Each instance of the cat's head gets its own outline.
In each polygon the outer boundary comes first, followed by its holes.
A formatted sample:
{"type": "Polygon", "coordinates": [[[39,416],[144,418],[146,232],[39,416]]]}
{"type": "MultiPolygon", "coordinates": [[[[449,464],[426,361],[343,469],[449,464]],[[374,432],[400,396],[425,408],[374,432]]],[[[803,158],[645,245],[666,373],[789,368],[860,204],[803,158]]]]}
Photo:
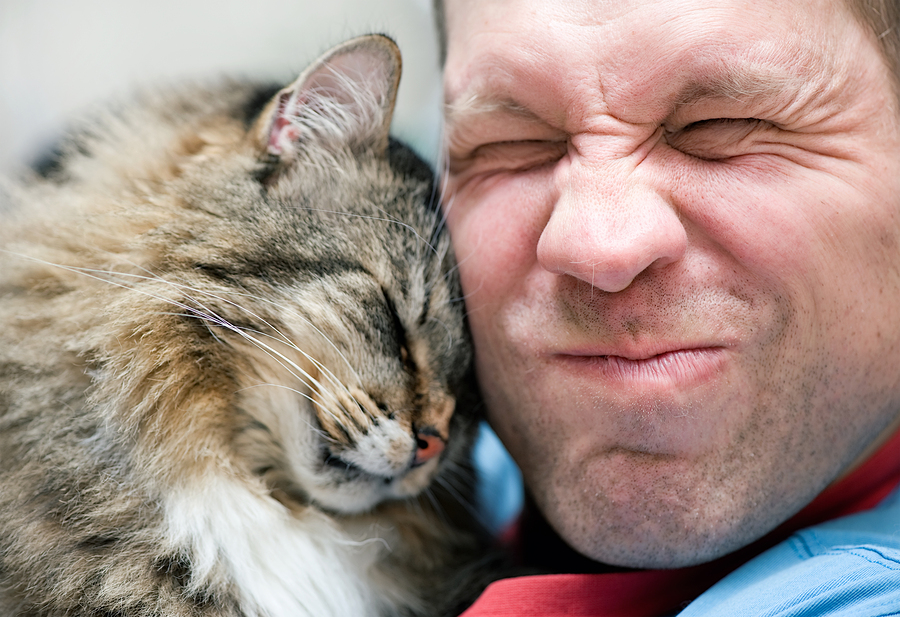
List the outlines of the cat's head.
{"type": "Polygon", "coordinates": [[[423,491],[440,471],[452,469],[467,444],[471,415],[457,408],[472,358],[460,288],[430,169],[407,148],[388,138],[400,73],[400,54],[391,40],[377,35],[354,39],[327,52],[284,89],[243,82],[157,91],[100,115],[41,166],[28,216],[43,217],[8,245],[29,258],[8,265],[23,269],[17,288],[32,288],[48,318],[71,351],[91,367],[90,404],[132,452],[151,482],[179,482],[233,465],[236,459],[276,496],[299,503],[308,501],[342,513],[365,511],[385,499],[409,497],[423,491]]]}
{"type": "MultiPolygon", "coordinates": [[[[442,468],[452,464],[468,441],[466,420],[453,412],[470,363],[470,345],[464,324],[463,303],[448,239],[437,205],[432,173],[411,151],[387,136],[401,68],[397,47],[387,37],[369,36],[347,42],[322,56],[293,83],[273,94],[247,131],[245,142],[253,156],[253,190],[260,194],[230,209],[225,198],[213,206],[222,220],[204,232],[203,240],[190,258],[194,271],[221,285],[221,297],[235,304],[214,302],[228,328],[221,336],[242,350],[238,404],[250,420],[237,442],[256,462],[256,469],[281,491],[340,512],[367,510],[384,499],[410,497],[424,490],[442,468]]],[[[250,191],[224,176],[220,185],[234,184],[232,191],[250,191]]]]}

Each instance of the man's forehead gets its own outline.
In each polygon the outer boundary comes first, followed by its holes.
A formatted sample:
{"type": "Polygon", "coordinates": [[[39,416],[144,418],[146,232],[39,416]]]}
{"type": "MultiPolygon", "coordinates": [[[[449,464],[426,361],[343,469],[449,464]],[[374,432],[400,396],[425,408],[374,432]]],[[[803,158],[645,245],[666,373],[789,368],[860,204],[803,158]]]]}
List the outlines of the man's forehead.
{"type": "MultiPolygon", "coordinates": [[[[543,33],[537,37],[542,16],[526,17],[518,38],[484,20],[497,17],[489,11],[478,12],[482,19],[468,18],[469,37],[465,49],[454,49],[452,38],[446,73],[447,119],[451,125],[460,118],[500,113],[522,119],[539,112],[544,103],[564,101],[572,92],[596,90],[596,97],[615,110],[636,112],[634,116],[658,120],[667,116],[672,107],[710,99],[744,100],[774,91],[788,93],[813,82],[825,83],[833,78],[827,55],[815,56],[812,45],[788,19],[776,24],[750,26],[725,10],[711,9],[703,15],[702,28],[686,29],[692,23],[686,14],[645,27],[644,34],[654,36],[653,40],[623,37],[619,24],[642,29],[644,21],[621,22],[612,28],[603,25],[590,29],[568,23],[544,23],[543,33]]],[[[468,0],[456,0],[461,8],[468,0]]],[[[505,0],[492,0],[497,6],[505,0]]]]}
{"type": "Polygon", "coordinates": [[[633,9],[631,5],[658,2],[658,0],[593,0],[560,2],[556,0],[441,0],[444,16],[455,20],[455,24],[465,23],[468,17],[478,15],[477,19],[504,16],[507,20],[510,16],[540,9],[542,5],[552,6],[561,14],[565,14],[570,21],[588,24],[601,23],[633,9]]]}
{"type": "MultiPolygon", "coordinates": [[[[509,17],[518,13],[539,10],[541,6],[552,6],[571,20],[587,24],[602,23],[642,9],[652,10],[660,6],[659,0],[569,0],[562,2],[555,0],[440,0],[439,4],[444,17],[454,17],[459,24],[459,19],[478,14],[480,19],[492,15],[509,17]],[[513,9],[517,13],[509,13],[506,9],[513,9]]],[[[721,8],[734,11],[742,8],[751,8],[770,3],[777,6],[780,0],[744,0],[724,2],[717,0],[669,0],[668,5],[678,4],[684,13],[703,8],[721,8]]],[[[853,9],[854,0],[792,0],[791,6],[799,11],[808,11],[819,14],[823,11],[837,11],[850,15],[853,9]]]]}

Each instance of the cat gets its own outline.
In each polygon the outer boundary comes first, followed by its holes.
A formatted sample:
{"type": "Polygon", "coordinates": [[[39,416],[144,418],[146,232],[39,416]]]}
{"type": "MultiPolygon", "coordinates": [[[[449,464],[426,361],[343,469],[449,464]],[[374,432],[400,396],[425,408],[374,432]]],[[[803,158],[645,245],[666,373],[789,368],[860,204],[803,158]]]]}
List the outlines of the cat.
{"type": "Polygon", "coordinates": [[[470,346],[453,256],[436,206],[432,173],[410,150],[388,136],[401,67],[399,51],[387,37],[369,34],[338,46],[314,62],[292,85],[279,89],[234,80],[213,88],[189,87],[150,94],[92,121],[38,167],[34,179],[1,190],[0,260],[0,613],[6,617],[239,617],[268,617],[441,614],[453,612],[465,575],[480,558],[484,540],[466,511],[468,456],[476,425],[470,346]]]}

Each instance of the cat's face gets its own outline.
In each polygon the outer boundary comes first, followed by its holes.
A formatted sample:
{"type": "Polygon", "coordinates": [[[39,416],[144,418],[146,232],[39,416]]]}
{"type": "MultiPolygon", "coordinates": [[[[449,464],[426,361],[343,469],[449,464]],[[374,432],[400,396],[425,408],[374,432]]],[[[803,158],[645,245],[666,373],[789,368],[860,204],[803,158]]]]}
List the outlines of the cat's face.
{"type": "Polygon", "coordinates": [[[289,343],[274,344],[257,365],[260,383],[271,385],[246,389],[246,409],[272,429],[282,444],[291,473],[312,500],[331,509],[348,512],[366,509],[385,499],[409,497],[425,489],[462,436],[458,425],[451,423],[456,403],[455,392],[469,357],[456,290],[436,268],[426,268],[387,286],[368,270],[347,268],[336,272],[324,279],[294,288],[298,309],[284,311],[282,321],[292,333],[289,343]]]}
{"type": "MultiPolygon", "coordinates": [[[[180,249],[209,286],[221,285],[215,312],[227,326],[217,336],[240,350],[238,407],[250,419],[237,441],[255,462],[256,471],[284,493],[341,512],[363,512],[385,499],[410,497],[424,490],[443,466],[452,465],[468,429],[455,415],[456,391],[461,385],[471,358],[462,301],[448,238],[437,210],[431,172],[407,148],[387,141],[390,112],[399,67],[383,63],[384,50],[351,50],[312,67],[296,83],[276,94],[249,133],[250,151],[265,149],[263,169],[256,172],[260,194],[229,207],[227,196],[217,200],[217,221],[203,231],[202,243],[180,249]]],[[[232,177],[243,163],[217,164],[197,175],[209,186],[251,186],[232,177]]]]}
{"type": "MultiPolygon", "coordinates": [[[[271,191],[280,229],[302,229],[303,240],[260,243],[272,221],[245,221],[242,231],[253,250],[232,259],[232,277],[236,261],[244,270],[240,284],[250,296],[271,298],[265,320],[244,316],[255,325],[243,331],[243,354],[253,360],[242,376],[241,407],[264,426],[286,458],[284,462],[298,488],[319,505],[342,512],[365,510],[385,499],[413,496],[426,488],[447,458],[453,459],[466,429],[460,422],[453,422],[457,390],[462,384],[470,353],[458,283],[453,273],[446,234],[435,234],[440,219],[424,205],[432,187],[421,179],[399,176],[383,161],[375,161],[360,173],[341,171],[353,177],[354,193],[343,198],[359,202],[347,211],[314,212],[299,203],[294,193],[271,191]],[[277,274],[274,284],[250,273],[266,269],[265,263],[282,263],[287,270],[277,274]],[[390,203],[379,202],[380,215],[366,205],[372,193],[390,196],[390,203]],[[402,190],[391,187],[403,179],[402,190]]],[[[302,192],[304,205],[319,192],[312,186],[302,192]]],[[[324,181],[318,173],[313,184],[324,181]]]]}

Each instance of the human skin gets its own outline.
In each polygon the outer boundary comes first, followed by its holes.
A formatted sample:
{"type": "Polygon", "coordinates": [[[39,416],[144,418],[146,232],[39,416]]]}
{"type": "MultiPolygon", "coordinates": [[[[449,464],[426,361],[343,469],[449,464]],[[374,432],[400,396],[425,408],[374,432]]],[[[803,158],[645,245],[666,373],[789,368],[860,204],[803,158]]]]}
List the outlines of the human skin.
{"type": "Polygon", "coordinates": [[[448,162],[444,206],[458,259],[490,422],[519,464],[535,502],[554,529],[574,548],[597,561],[636,567],[679,567],[709,560],[748,544],[791,516],[895,429],[900,407],[900,131],[893,84],[873,38],[842,5],[826,0],[674,0],[660,3],[641,0],[450,0],[447,5],[448,55],[445,68],[448,162]]]}

